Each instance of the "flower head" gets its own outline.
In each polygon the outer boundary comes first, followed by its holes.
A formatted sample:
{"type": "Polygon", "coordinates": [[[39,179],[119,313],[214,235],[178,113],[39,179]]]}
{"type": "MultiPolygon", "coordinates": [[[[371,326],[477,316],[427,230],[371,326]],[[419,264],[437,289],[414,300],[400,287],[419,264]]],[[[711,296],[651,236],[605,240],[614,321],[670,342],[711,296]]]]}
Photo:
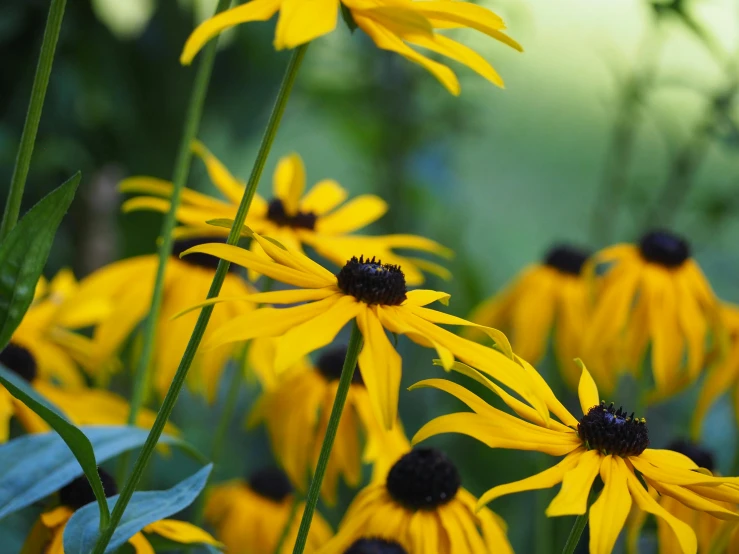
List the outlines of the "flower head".
{"type": "Polygon", "coordinates": [[[596,301],[583,340],[581,353],[598,371],[593,375],[606,391],[613,391],[619,374],[626,372],[639,373],[647,350],[651,346],[651,363],[654,386],[653,400],[674,394],[697,379],[706,363],[709,339],[716,344],[720,335],[718,302],[698,265],[690,256],[690,247],[684,239],[668,231],[653,231],[648,233],[635,245],[621,244],[602,250],[593,257],[592,265],[605,266],[605,274],[595,282],[596,301]]]}
{"type": "Polygon", "coordinates": [[[199,252],[217,256],[298,288],[251,295],[240,298],[216,298],[194,306],[198,308],[208,304],[244,301],[273,304],[302,304],[285,308],[262,307],[213,328],[212,336],[205,348],[266,336],[277,337],[275,367],[278,373],[287,369],[304,356],[331,343],[346,324],[355,321],[365,341],[359,356],[360,372],[379,420],[390,428],[396,420],[401,370],[401,359],[387,336],[386,331],[404,335],[421,345],[435,348],[445,367],[450,368],[456,358],[480,364],[481,369],[506,386],[516,391],[540,411],[546,410],[533,391],[537,384],[529,372],[515,362],[505,336],[493,329],[482,328],[496,339],[505,354],[459,337],[436,324],[475,325],[468,321],[424,307],[435,301],[446,301],[450,296],[442,292],[423,290],[406,291],[402,269],[384,264],[377,259],[351,258],[337,276],[299,252],[287,249],[253,232],[254,238],[269,256],[267,260],[241,248],[222,244],[206,244],[187,251],[184,255],[199,252]]]}
{"type": "Polygon", "coordinates": [[[469,319],[479,324],[502,329],[510,335],[514,351],[524,359],[536,364],[544,357],[550,334],[554,333],[554,345],[560,368],[566,381],[573,389],[577,387],[579,372],[572,359],[576,356],[586,324],[587,308],[587,282],[582,278],[581,271],[589,255],[587,251],[568,245],[552,246],[541,263],[525,268],[505,290],[485,301],[473,311],[469,319]]]}
{"type": "MultiPolygon", "coordinates": [[[[587,369],[583,366],[578,392],[583,415],[579,420],[560,406],[556,415],[559,420],[550,419],[548,425],[539,424],[514,398],[501,395],[504,402],[517,413],[517,417],[499,410],[456,383],[437,379],[423,381],[414,386],[436,388],[452,394],[472,409],[475,413],[457,413],[439,417],[425,425],[413,439],[414,444],[439,433],[462,433],[477,439],[491,447],[538,451],[564,458],[554,466],[538,474],[519,481],[494,487],[480,498],[479,507],[509,493],[548,488],[563,483],[560,491],[546,510],[547,516],[578,515],[587,513],[589,495],[599,475],[604,485],[589,513],[591,554],[607,554],[611,552],[634,502],[642,510],[662,519],[671,530],[679,552],[695,554],[697,547],[696,537],[691,527],[669,513],[651,496],[646,486],[691,508],[728,521],[739,522],[739,513],[724,504],[739,502],[739,479],[715,477],[684,455],[670,450],[649,449],[649,431],[645,420],[600,400],[596,385],[587,369]]],[[[472,368],[458,368],[500,395],[492,383],[472,368]]]]}
{"type": "MultiPolygon", "coordinates": [[[[306,192],[306,174],[302,159],[295,153],[280,159],[273,178],[273,197],[269,200],[255,194],[246,224],[259,234],[273,238],[290,249],[302,251],[304,246],[310,247],[323,257],[340,266],[357,251],[381,258],[387,263],[403,266],[407,282],[413,286],[424,282],[424,271],[448,278],[450,273],[443,267],[427,260],[412,258],[398,254],[397,249],[412,250],[451,258],[452,252],[435,242],[420,236],[401,234],[373,236],[351,234],[378,220],[386,213],[388,206],[381,198],[370,194],[361,195],[346,202],[348,194],[339,183],[330,179],[321,180],[306,192]]],[[[218,159],[199,142],[195,142],[192,149],[205,162],[210,178],[226,199],[222,201],[188,189],[183,190],[181,206],[177,209],[177,219],[183,226],[175,229],[175,236],[183,237],[193,235],[226,237],[236,213],[245,185],[231,174],[218,159]],[[224,227],[205,224],[213,220],[220,220],[224,227]]],[[[122,192],[145,194],[127,200],[122,207],[124,211],[153,210],[165,213],[169,210],[172,187],[171,183],[148,177],[132,177],[119,184],[122,192]]],[[[252,241],[252,249],[255,253],[264,254],[257,241],[252,241]]],[[[250,278],[257,278],[257,272],[250,271],[250,278]]]]}
{"type": "MultiPolygon", "coordinates": [[[[227,551],[236,554],[256,552],[274,553],[284,528],[289,519],[293,500],[293,492],[291,484],[286,475],[276,468],[266,468],[257,471],[251,475],[247,481],[237,480],[214,486],[208,496],[205,512],[206,520],[214,526],[218,539],[222,541],[227,551]]],[[[312,553],[321,545],[326,543],[332,535],[331,529],[319,514],[315,514],[309,533],[305,553],[312,553]]],[[[288,554],[292,551],[305,503],[298,505],[298,511],[281,550],[278,554],[288,554]]]]}
{"type": "Polygon", "coordinates": [[[243,23],[269,20],[279,12],[274,44],[276,49],[293,48],[333,31],[337,23],[339,11],[344,10],[350,14],[352,21],[373,40],[380,49],[393,51],[431,72],[452,94],[458,95],[461,87],[455,75],[448,67],[425,56],[411,47],[419,47],[449,58],[465,65],[496,85],[503,86],[503,82],[493,68],[478,53],[438,32],[438,29],[461,28],[475,29],[520,51],[520,45],[504,33],[505,25],[501,18],[489,10],[469,2],[438,0],[319,0],[307,4],[294,0],[253,0],[216,15],[203,23],[188,38],[180,59],[183,64],[189,64],[204,44],[225,30],[243,23]]]}
{"type": "Polygon", "coordinates": [[[480,554],[491,552],[513,554],[506,536],[505,525],[493,512],[485,508],[475,513],[475,498],[461,486],[459,471],[449,457],[439,450],[428,448],[418,448],[404,454],[396,460],[383,480],[372,483],[360,492],[348,509],[335,537],[319,550],[319,554],[401,554],[405,552],[416,554],[449,554],[453,552],[480,554]]]}
{"type": "MultiPolygon", "coordinates": [[[[76,510],[95,501],[95,496],[85,476],[80,476],[63,487],[59,492],[60,505],[52,510],[42,513],[37,524],[32,528],[22,552],[28,554],[64,554],[63,537],[65,526],[76,510]]],[[[223,546],[208,533],[193,524],[177,520],[163,519],[150,524],[130,538],[128,542],[136,552],[154,552],[153,548],[147,538],[148,535],[157,535],[183,545],[207,544],[218,547],[223,546]]],[[[106,496],[110,497],[119,493],[114,478],[103,470],[98,469],[106,496]]]]}

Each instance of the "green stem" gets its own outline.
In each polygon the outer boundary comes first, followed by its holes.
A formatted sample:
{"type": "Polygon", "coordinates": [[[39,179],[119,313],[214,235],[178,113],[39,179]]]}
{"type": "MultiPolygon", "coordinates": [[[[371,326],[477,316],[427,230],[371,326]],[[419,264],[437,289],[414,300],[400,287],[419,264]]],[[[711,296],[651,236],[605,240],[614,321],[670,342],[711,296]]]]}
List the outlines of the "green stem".
{"type": "Polygon", "coordinates": [[[561,554],[573,554],[578,544],[582,534],[588,522],[589,512],[577,516],[564,547],[561,554]]]}
{"type": "Polygon", "coordinates": [[[356,366],[363,339],[355,320],[353,325],[345,359],[334,402],[321,448],[317,465],[308,491],[305,509],[302,518],[292,554],[302,554],[305,548],[312,519],[319,496],[322,483],[336,435],[338,427],[356,366]]]}
{"type": "MultiPolygon", "coordinates": [[[[98,539],[92,554],[103,554],[151,457],[171,413],[200,343],[214,307],[210,305],[202,309],[173,380],[158,412],[154,424],[115,505],[111,517],[110,525],[102,532],[98,539]]],[[[294,50],[287,68],[264,134],[258,153],[226,243],[234,246],[238,242],[244,222],[263,171],[264,167],[296,78],[298,70],[307,50],[307,45],[302,45],[294,50]]],[[[224,260],[220,260],[206,299],[218,296],[228,271],[230,263],[224,260]]]]}
{"type": "Polygon", "coordinates": [[[7,236],[16,224],[19,217],[21,202],[32,156],[45,97],[51,73],[53,61],[65,10],[66,0],[51,0],[38,61],[34,78],[28,110],[21,136],[20,143],[11,180],[9,195],[6,202],[2,222],[0,226],[0,242],[7,236]]]}
{"type": "Polygon", "coordinates": [[[279,537],[277,544],[273,552],[275,554],[280,554],[287,539],[298,512],[298,508],[301,501],[299,494],[295,493],[288,517],[279,537]]]}

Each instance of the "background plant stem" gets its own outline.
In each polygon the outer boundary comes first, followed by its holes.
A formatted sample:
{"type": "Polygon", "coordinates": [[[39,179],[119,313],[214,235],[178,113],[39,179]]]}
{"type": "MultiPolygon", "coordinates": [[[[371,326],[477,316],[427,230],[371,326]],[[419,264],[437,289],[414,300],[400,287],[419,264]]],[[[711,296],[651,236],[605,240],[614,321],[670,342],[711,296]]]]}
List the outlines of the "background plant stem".
{"type": "Polygon", "coordinates": [[[21,203],[32,156],[55,53],[65,10],[66,0],[52,0],[48,14],[39,57],[34,78],[29,105],[21,137],[8,195],[0,228],[0,243],[4,239],[16,224],[19,216],[21,203]]]}
{"type": "Polygon", "coordinates": [[[280,554],[287,539],[291,528],[296,517],[301,500],[300,495],[295,491],[289,514],[285,524],[282,530],[273,554],[280,554]]]}
{"type": "MultiPolygon", "coordinates": [[[[210,305],[202,309],[173,380],[160,408],[153,426],[115,505],[110,524],[101,534],[96,544],[93,554],[103,554],[153,453],[154,449],[172,411],[204,333],[214,307],[210,305]]],[[[261,176],[300,66],[307,50],[307,45],[301,45],[294,50],[284,76],[253,167],[226,243],[234,246],[238,242],[244,222],[261,176]]],[[[220,259],[207,298],[209,299],[218,296],[231,263],[220,259]]]]}
{"type": "Polygon", "coordinates": [[[334,402],[321,448],[316,468],[308,491],[305,508],[292,554],[302,554],[305,547],[312,519],[319,496],[322,483],[348,393],[356,367],[359,353],[363,342],[363,338],[355,321],[353,325],[345,359],[334,402]]]}

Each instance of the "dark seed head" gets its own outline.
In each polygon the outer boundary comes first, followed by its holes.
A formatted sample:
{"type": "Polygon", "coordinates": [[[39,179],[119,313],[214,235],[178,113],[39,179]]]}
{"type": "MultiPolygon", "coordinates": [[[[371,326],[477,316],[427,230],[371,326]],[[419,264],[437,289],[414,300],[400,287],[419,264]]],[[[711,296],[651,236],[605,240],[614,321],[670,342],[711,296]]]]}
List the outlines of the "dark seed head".
{"type": "Polygon", "coordinates": [[[253,473],[249,479],[249,487],[255,492],[261,496],[277,502],[281,502],[293,493],[293,488],[286,474],[280,469],[273,467],[268,467],[253,473]]]}
{"type": "Polygon", "coordinates": [[[679,439],[670,443],[667,447],[667,449],[677,452],[686,456],[689,458],[700,467],[713,471],[715,467],[715,464],[713,454],[709,451],[692,442],[683,439],[679,439]]]}
{"type": "MultiPolygon", "coordinates": [[[[225,244],[227,240],[217,237],[198,237],[186,239],[176,240],[172,246],[172,256],[173,256],[190,265],[213,270],[216,269],[220,258],[208,254],[200,253],[193,253],[180,258],[180,255],[188,249],[204,244],[213,243],[225,244]]],[[[230,264],[229,271],[234,272],[238,271],[238,266],[234,264],[230,264]]]]}
{"type": "MultiPolygon", "coordinates": [[[[337,381],[340,379],[347,350],[347,346],[336,346],[324,350],[321,354],[316,365],[317,369],[324,378],[329,381],[337,381]]],[[[356,384],[364,384],[361,375],[358,365],[354,372],[352,382],[356,384]]]]}
{"type": "Polygon", "coordinates": [[[310,212],[306,213],[302,212],[298,212],[293,215],[288,215],[281,200],[274,199],[269,203],[267,216],[269,220],[279,226],[314,230],[317,219],[317,214],[310,212]]]}
{"type": "Polygon", "coordinates": [[[38,369],[35,359],[29,351],[21,346],[11,342],[0,352],[0,363],[8,369],[12,371],[29,383],[33,381],[37,377],[38,369]]]}
{"type": "Polygon", "coordinates": [[[386,487],[391,497],[399,504],[410,510],[432,510],[452,500],[455,496],[461,484],[461,479],[456,467],[446,455],[437,449],[429,448],[420,448],[407,453],[396,462],[388,473],[386,487]]]}
{"type": "Polygon", "coordinates": [[[649,445],[648,430],[645,419],[635,418],[633,412],[630,416],[620,408],[616,411],[612,402],[608,407],[603,400],[600,405],[594,406],[581,419],[578,425],[578,433],[581,440],[585,443],[587,448],[597,450],[606,454],[618,455],[622,457],[637,456],[643,452],[649,445]]]}
{"type": "MultiPolygon", "coordinates": [[[[62,504],[76,510],[96,500],[92,489],[86,477],[82,475],[63,487],[59,492],[61,505],[62,504]]],[[[112,476],[100,468],[97,469],[101,480],[106,497],[110,497],[118,494],[116,482],[112,476]]]]}
{"type": "Polygon", "coordinates": [[[577,276],[580,274],[582,267],[590,255],[589,252],[573,246],[564,244],[560,245],[556,245],[549,250],[546,255],[544,260],[544,264],[558,270],[563,273],[577,276]]]}
{"type": "Polygon", "coordinates": [[[400,305],[406,298],[406,284],[403,272],[398,265],[385,264],[374,258],[365,260],[361,255],[360,258],[352,257],[344,266],[337,275],[338,286],[344,293],[352,295],[358,300],[367,304],[400,305]]]}
{"type": "Polygon", "coordinates": [[[343,554],[408,554],[403,547],[394,542],[381,539],[368,539],[364,538],[358,540],[349,547],[343,554]]]}
{"type": "Polygon", "coordinates": [[[641,256],[647,261],[658,264],[668,268],[675,268],[680,266],[691,256],[690,247],[687,241],[681,237],[666,230],[656,230],[648,233],[641,238],[639,245],[641,256]]]}

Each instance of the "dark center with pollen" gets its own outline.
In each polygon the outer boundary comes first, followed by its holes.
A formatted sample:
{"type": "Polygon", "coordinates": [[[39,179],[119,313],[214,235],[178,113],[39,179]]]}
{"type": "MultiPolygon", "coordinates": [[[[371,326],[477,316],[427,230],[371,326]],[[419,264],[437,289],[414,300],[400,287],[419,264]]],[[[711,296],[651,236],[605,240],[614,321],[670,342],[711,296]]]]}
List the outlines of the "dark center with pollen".
{"type": "MultiPolygon", "coordinates": [[[[317,369],[324,378],[329,381],[337,381],[340,379],[347,350],[347,346],[338,346],[323,350],[316,365],[317,369]]],[[[359,366],[354,371],[352,382],[356,384],[364,384],[360,373],[359,366]]]]}
{"type": "Polygon", "coordinates": [[[365,260],[361,255],[360,258],[352,257],[344,266],[337,275],[338,286],[344,292],[367,304],[400,305],[406,298],[406,284],[404,275],[399,266],[384,263],[374,258],[365,260]]]}
{"type": "Polygon", "coordinates": [[[286,474],[280,469],[273,467],[268,467],[257,471],[250,476],[249,481],[249,487],[255,492],[261,496],[277,502],[281,502],[293,493],[293,488],[286,474]]]}
{"type": "MultiPolygon", "coordinates": [[[[76,510],[96,500],[94,493],[86,477],[83,475],[78,477],[62,488],[59,492],[61,505],[62,504],[76,510]]],[[[110,497],[116,495],[118,491],[116,483],[112,476],[100,468],[97,469],[101,480],[106,497],[110,497]]]]}
{"type": "Polygon", "coordinates": [[[432,510],[452,500],[455,496],[461,484],[460,476],[456,467],[446,455],[437,449],[429,448],[420,448],[407,453],[395,463],[389,472],[386,483],[387,490],[391,497],[399,504],[410,510],[432,510]]]}
{"type": "Polygon", "coordinates": [[[556,245],[549,250],[544,259],[544,264],[557,270],[564,273],[576,276],[580,274],[582,267],[588,258],[590,253],[582,249],[567,245],[556,245]]]}
{"type": "Polygon", "coordinates": [[[686,456],[692,460],[695,464],[712,472],[715,467],[715,462],[712,453],[696,444],[692,442],[682,439],[678,439],[668,444],[667,449],[677,452],[686,456]]]}
{"type": "MultiPolygon", "coordinates": [[[[174,241],[172,248],[172,256],[179,258],[182,253],[189,249],[204,244],[213,243],[226,244],[226,239],[215,237],[197,237],[195,238],[183,239],[174,241]]],[[[182,261],[193,266],[214,270],[217,268],[220,258],[204,253],[192,253],[181,258],[182,261]]],[[[238,271],[238,266],[232,263],[229,268],[229,271],[234,272],[238,271]]]]}
{"type": "Polygon", "coordinates": [[[364,538],[358,540],[349,547],[343,554],[407,554],[404,548],[398,544],[394,542],[381,539],[368,539],[364,538]]]}
{"type": "Polygon", "coordinates": [[[641,256],[647,261],[658,264],[668,268],[680,267],[690,256],[690,247],[687,241],[681,237],[668,231],[662,230],[655,230],[644,235],[640,241],[639,245],[641,256]]]}
{"type": "Polygon", "coordinates": [[[635,418],[633,413],[629,416],[620,408],[616,411],[612,402],[608,407],[603,400],[600,405],[592,407],[581,419],[578,425],[578,433],[588,449],[597,450],[606,454],[617,455],[623,457],[640,455],[649,445],[648,430],[645,418],[635,418]]]}
{"type": "Polygon", "coordinates": [[[317,219],[317,214],[310,212],[302,212],[298,211],[296,214],[292,215],[287,214],[284,205],[280,199],[274,199],[269,203],[267,215],[268,219],[279,226],[314,230],[317,219]]]}
{"type": "Polygon", "coordinates": [[[34,357],[28,350],[16,344],[11,342],[0,352],[0,363],[8,369],[12,371],[26,381],[30,383],[37,377],[37,365],[34,357]]]}

